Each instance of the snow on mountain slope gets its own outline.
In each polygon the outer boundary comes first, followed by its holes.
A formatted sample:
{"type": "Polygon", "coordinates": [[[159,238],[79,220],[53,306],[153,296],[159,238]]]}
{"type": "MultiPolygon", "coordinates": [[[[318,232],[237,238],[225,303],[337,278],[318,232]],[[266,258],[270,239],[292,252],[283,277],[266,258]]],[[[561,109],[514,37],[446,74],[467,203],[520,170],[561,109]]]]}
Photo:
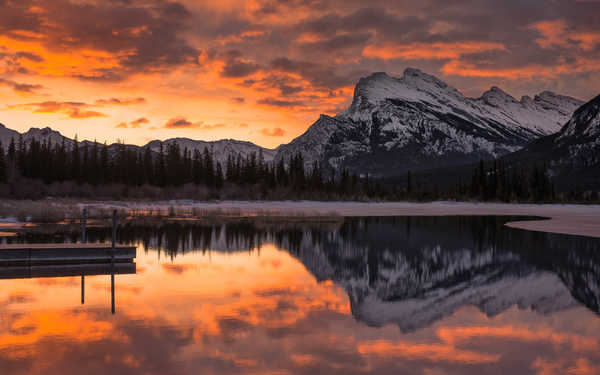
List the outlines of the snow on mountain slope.
{"type": "Polygon", "coordinates": [[[573,116],[561,131],[557,139],[558,143],[566,141],[570,136],[579,139],[598,140],[600,135],[600,95],[576,110],[573,116]]]}
{"type": "Polygon", "coordinates": [[[597,190],[600,185],[600,95],[593,99],[576,110],[572,117],[558,133],[536,140],[523,149],[516,153],[509,155],[505,158],[509,163],[546,165],[557,186],[562,189],[597,190]]]}
{"type": "Polygon", "coordinates": [[[15,141],[19,138],[19,134],[17,131],[7,128],[2,124],[0,122],[0,141],[5,149],[6,149],[14,137],[15,141]]]}
{"type": "Polygon", "coordinates": [[[426,169],[465,163],[498,157],[520,149],[533,139],[558,131],[581,102],[575,99],[546,92],[537,95],[532,99],[524,96],[520,102],[498,88],[494,87],[476,99],[466,97],[456,89],[435,77],[408,67],[401,78],[395,78],[383,73],[375,73],[368,77],[360,79],[356,86],[352,104],[348,109],[333,118],[324,115],[302,135],[287,145],[279,147],[275,159],[288,159],[297,152],[303,152],[308,165],[317,159],[332,171],[344,167],[356,172],[380,175],[395,175],[410,170],[426,169]]]}
{"type": "Polygon", "coordinates": [[[273,160],[275,154],[275,150],[263,148],[250,142],[229,139],[214,141],[206,141],[194,140],[187,138],[174,138],[163,141],[154,140],[143,147],[148,147],[155,152],[159,152],[161,142],[165,151],[168,145],[176,142],[182,151],[186,148],[192,152],[196,150],[203,152],[205,148],[212,152],[215,159],[223,164],[226,162],[229,155],[236,156],[240,154],[243,158],[255,152],[257,156],[262,149],[264,160],[268,162],[273,160]]]}
{"type": "Polygon", "coordinates": [[[41,128],[35,128],[31,127],[27,132],[23,133],[23,139],[27,144],[32,138],[41,142],[46,141],[50,141],[51,144],[60,144],[64,140],[67,147],[71,147],[73,143],[73,140],[69,138],[64,136],[59,132],[54,130],[49,127],[41,128]]]}
{"type": "Polygon", "coordinates": [[[521,132],[532,132],[542,136],[557,132],[571,116],[574,110],[584,103],[576,99],[555,94],[547,91],[535,96],[533,100],[526,96],[519,101],[497,87],[493,87],[479,98],[475,99],[465,97],[459,91],[433,76],[422,72],[417,69],[407,68],[402,78],[394,78],[384,73],[376,73],[359,81],[355,93],[354,100],[349,110],[341,114],[355,120],[368,120],[372,110],[389,99],[397,99],[410,102],[422,102],[433,106],[435,110],[445,113],[454,113],[468,120],[475,118],[475,125],[488,127],[491,120],[521,132]]]}
{"type": "MultiPolygon", "coordinates": [[[[243,158],[254,152],[258,155],[260,150],[262,150],[264,160],[268,162],[273,160],[276,150],[263,148],[250,142],[229,139],[214,141],[208,141],[194,140],[186,138],[174,138],[163,141],[155,140],[142,147],[149,147],[154,152],[158,152],[162,142],[165,151],[168,144],[176,142],[182,151],[186,148],[192,152],[197,149],[202,152],[206,148],[214,153],[215,160],[219,161],[223,164],[226,162],[228,155],[237,156],[239,153],[243,158]]],[[[64,141],[68,150],[73,146],[73,139],[64,136],[59,132],[54,130],[49,127],[41,128],[31,128],[26,132],[21,134],[0,124],[0,140],[6,149],[13,138],[17,143],[21,135],[23,140],[27,144],[33,139],[43,142],[49,140],[51,144],[60,144],[64,141]]],[[[118,148],[118,144],[109,145],[109,154],[111,155],[117,152],[118,148]]],[[[92,141],[80,141],[80,148],[85,144],[89,146],[93,145],[92,141]]],[[[133,145],[126,145],[127,148],[134,149],[140,149],[141,147],[133,145]]]]}

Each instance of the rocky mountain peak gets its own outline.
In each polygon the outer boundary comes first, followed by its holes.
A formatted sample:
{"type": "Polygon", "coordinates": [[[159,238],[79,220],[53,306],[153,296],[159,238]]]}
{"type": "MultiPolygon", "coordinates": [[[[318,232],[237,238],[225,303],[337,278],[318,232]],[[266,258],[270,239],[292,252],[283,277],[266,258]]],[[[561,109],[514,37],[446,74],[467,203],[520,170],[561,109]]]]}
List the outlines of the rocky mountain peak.
{"type": "Polygon", "coordinates": [[[420,88],[422,87],[426,87],[430,88],[432,86],[437,88],[443,90],[450,88],[454,91],[456,90],[449,86],[443,81],[432,75],[425,73],[418,69],[409,67],[405,69],[402,79],[404,83],[420,88]]]}
{"type": "Polygon", "coordinates": [[[496,107],[504,105],[508,103],[518,103],[518,101],[513,97],[498,87],[493,85],[488,91],[484,92],[481,98],[483,102],[489,105],[496,107]]]}
{"type": "Polygon", "coordinates": [[[584,102],[574,98],[564,95],[560,95],[550,91],[544,91],[534,96],[534,102],[543,108],[548,110],[552,110],[557,111],[563,115],[569,116],[573,113],[567,109],[576,108],[584,104],[584,102]]]}
{"type": "Polygon", "coordinates": [[[563,140],[568,137],[581,138],[590,138],[597,142],[597,137],[600,136],[600,94],[598,96],[580,107],[574,112],[573,116],[561,131],[558,139],[563,140]]]}

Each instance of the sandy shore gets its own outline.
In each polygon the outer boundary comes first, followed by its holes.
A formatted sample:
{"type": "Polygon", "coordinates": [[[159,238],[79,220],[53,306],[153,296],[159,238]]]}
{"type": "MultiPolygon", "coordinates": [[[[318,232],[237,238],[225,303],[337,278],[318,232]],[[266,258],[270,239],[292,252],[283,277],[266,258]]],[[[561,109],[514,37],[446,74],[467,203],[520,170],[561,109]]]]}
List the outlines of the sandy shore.
{"type": "Polygon", "coordinates": [[[128,203],[116,202],[112,204],[107,202],[102,205],[120,207],[126,206],[132,208],[157,207],[196,207],[209,210],[213,209],[236,210],[246,213],[272,212],[296,214],[301,213],[308,214],[327,214],[334,213],[344,216],[437,216],[460,215],[510,215],[537,216],[549,218],[549,220],[514,222],[506,224],[511,227],[539,231],[596,237],[600,238],[600,205],[566,205],[550,204],[546,205],[524,204],[476,203],[446,202],[420,203],[376,203],[342,202],[287,201],[279,202],[257,202],[227,201],[216,203],[209,203],[186,201],[171,201],[151,203],[128,203]]]}

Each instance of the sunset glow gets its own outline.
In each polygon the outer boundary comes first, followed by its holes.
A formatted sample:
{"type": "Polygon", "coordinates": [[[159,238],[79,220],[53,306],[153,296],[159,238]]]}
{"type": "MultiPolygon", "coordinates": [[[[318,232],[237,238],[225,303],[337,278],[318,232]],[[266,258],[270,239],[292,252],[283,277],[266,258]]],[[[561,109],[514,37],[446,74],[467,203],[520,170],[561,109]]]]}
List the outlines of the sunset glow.
{"type": "Polygon", "coordinates": [[[181,0],[104,1],[94,0],[0,0],[0,123],[20,131],[48,125],[69,137],[112,142],[118,139],[141,145],[150,140],[179,137],[208,140],[231,138],[247,140],[272,148],[301,134],[322,113],[333,115],[346,109],[358,78],[379,70],[399,76],[408,65],[438,76],[474,98],[493,85],[500,86],[516,97],[551,90],[587,101],[600,88],[600,2],[568,0],[549,2],[446,1],[396,2],[320,1],[227,0],[218,2],[181,0]]]}

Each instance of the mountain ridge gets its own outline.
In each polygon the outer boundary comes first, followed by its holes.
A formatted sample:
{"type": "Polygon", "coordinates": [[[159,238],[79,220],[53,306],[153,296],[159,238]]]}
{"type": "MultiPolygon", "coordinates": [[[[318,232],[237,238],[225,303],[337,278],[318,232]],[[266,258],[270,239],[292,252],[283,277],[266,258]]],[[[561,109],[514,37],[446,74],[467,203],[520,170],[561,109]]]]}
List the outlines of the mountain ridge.
{"type": "MultiPolygon", "coordinates": [[[[470,98],[438,78],[414,68],[407,68],[401,77],[393,77],[383,72],[377,72],[362,78],[356,84],[352,103],[347,109],[334,116],[321,115],[302,135],[274,149],[265,148],[250,142],[232,139],[213,141],[196,140],[182,137],[151,141],[142,146],[127,145],[136,148],[150,147],[154,152],[175,142],[182,149],[195,150],[212,149],[217,160],[224,164],[229,154],[247,156],[261,151],[265,161],[286,161],[299,152],[303,154],[306,168],[311,168],[314,162],[320,162],[326,173],[334,174],[343,168],[360,175],[369,174],[380,178],[402,174],[408,171],[431,170],[498,158],[523,149],[530,143],[560,131],[571,115],[583,103],[577,99],[544,90],[532,97],[524,96],[519,100],[494,85],[477,98],[470,98]]],[[[50,139],[54,143],[65,141],[70,146],[73,140],[50,128],[32,128],[23,134],[23,139],[50,139]]],[[[3,126],[0,129],[0,139],[5,145],[20,134],[3,126]]]]}
{"type": "Polygon", "coordinates": [[[584,102],[545,90],[532,98],[524,95],[520,101],[494,86],[477,98],[467,98],[455,88],[436,77],[413,68],[407,68],[399,79],[381,71],[359,79],[355,89],[352,103],[347,109],[332,117],[322,115],[305,133],[277,149],[275,160],[287,159],[295,153],[311,151],[307,164],[320,160],[328,170],[348,169],[354,173],[384,176],[392,169],[397,175],[409,170],[429,169],[497,158],[521,149],[533,140],[557,132],[570,117],[573,111],[584,102]]]}

